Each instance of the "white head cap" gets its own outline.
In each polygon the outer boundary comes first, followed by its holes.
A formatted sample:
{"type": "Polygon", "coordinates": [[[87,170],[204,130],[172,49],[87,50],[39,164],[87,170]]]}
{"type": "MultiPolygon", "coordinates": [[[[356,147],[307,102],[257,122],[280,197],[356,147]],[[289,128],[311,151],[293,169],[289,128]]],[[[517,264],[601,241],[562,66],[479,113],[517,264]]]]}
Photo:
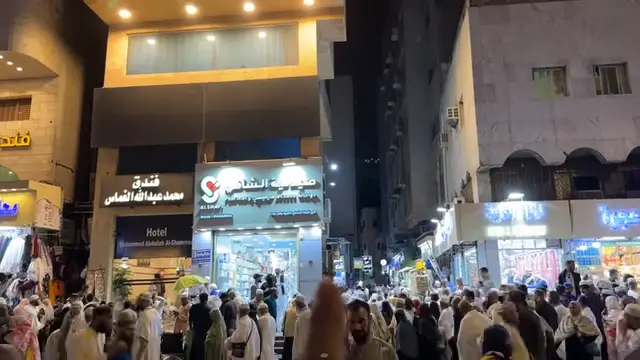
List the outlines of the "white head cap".
{"type": "Polygon", "coordinates": [[[261,302],[259,306],[258,304],[258,310],[263,309],[268,309],[268,308],[267,304],[263,302],[262,304],[261,302]]]}
{"type": "Polygon", "coordinates": [[[29,297],[29,301],[36,301],[40,300],[40,297],[37,295],[31,295],[33,296],[29,297]]]}
{"type": "Polygon", "coordinates": [[[264,291],[262,289],[258,289],[256,292],[256,295],[260,294],[264,294],[264,291]]]}

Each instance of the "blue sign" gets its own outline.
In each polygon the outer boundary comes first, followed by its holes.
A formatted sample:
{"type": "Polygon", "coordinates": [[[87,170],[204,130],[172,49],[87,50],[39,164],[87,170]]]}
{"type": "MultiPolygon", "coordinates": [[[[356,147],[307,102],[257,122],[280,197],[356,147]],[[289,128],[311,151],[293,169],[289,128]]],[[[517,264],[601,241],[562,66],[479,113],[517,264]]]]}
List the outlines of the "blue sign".
{"type": "Polygon", "coordinates": [[[12,217],[17,216],[18,212],[18,204],[16,203],[12,205],[5,203],[1,200],[0,201],[0,217],[12,217]]]}
{"type": "Polygon", "coordinates": [[[115,259],[123,258],[136,259],[191,257],[192,253],[192,224],[193,214],[179,215],[137,216],[116,217],[116,240],[115,259]]]}
{"type": "Polygon", "coordinates": [[[198,250],[193,250],[192,255],[192,265],[203,264],[210,264],[212,259],[211,253],[211,249],[200,249],[198,250]]]}
{"type": "Polygon", "coordinates": [[[495,224],[502,224],[516,222],[520,221],[524,223],[539,222],[544,220],[546,216],[546,208],[542,203],[517,201],[518,202],[486,203],[484,207],[484,214],[487,220],[495,224]]]}
{"type": "Polygon", "coordinates": [[[618,231],[625,231],[629,229],[629,226],[632,226],[640,224],[640,210],[632,209],[625,210],[611,211],[607,206],[603,206],[599,208],[602,223],[613,230],[618,231]]]}

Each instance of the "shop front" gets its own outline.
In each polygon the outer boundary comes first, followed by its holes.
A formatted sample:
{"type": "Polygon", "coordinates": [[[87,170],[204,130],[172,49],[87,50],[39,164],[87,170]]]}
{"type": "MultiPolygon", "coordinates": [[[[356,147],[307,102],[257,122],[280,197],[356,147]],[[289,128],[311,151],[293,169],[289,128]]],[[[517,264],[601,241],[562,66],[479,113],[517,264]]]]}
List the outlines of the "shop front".
{"type": "MultiPolygon", "coordinates": [[[[151,290],[156,292],[172,302],[176,301],[178,294],[174,293],[171,285],[172,281],[163,281],[163,279],[174,279],[182,275],[191,268],[192,241],[191,214],[170,215],[128,216],[116,217],[116,228],[114,259],[114,271],[121,274],[126,273],[129,287],[133,296],[151,290]]],[[[123,289],[117,288],[112,291],[117,295],[123,295],[123,289]]]]}
{"type": "Polygon", "coordinates": [[[90,235],[91,247],[86,283],[96,296],[102,300],[128,297],[132,299],[140,293],[153,290],[173,303],[177,295],[172,293],[172,282],[178,275],[190,272],[191,262],[193,232],[192,228],[193,174],[148,174],[130,176],[126,175],[102,177],[101,185],[95,203],[90,235]]]}
{"type": "MultiPolygon", "coordinates": [[[[551,288],[556,285],[558,275],[562,270],[562,240],[571,239],[571,216],[568,201],[529,202],[525,201],[506,201],[497,203],[465,204],[456,205],[458,240],[476,241],[476,248],[462,253],[462,259],[470,259],[466,262],[476,264],[462,270],[470,275],[467,283],[472,284],[478,282],[478,269],[486,266],[496,283],[522,283],[532,288],[545,284],[551,288]]],[[[454,268],[458,268],[461,261],[456,258],[454,268]]]]}
{"type": "Polygon", "coordinates": [[[280,293],[278,314],[283,314],[289,297],[299,292],[311,299],[322,276],[322,235],[324,207],[322,162],[318,157],[283,161],[257,161],[197,164],[196,169],[194,224],[195,234],[193,252],[201,255],[193,265],[193,273],[203,276],[210,276],[221,290],[232,288],[245,299],[250,299],[250,290],[255,274],[274,275],[280,293]]]}
{"type": "Polygon", "coordinates": [[[572,216],[573,239],[565,243],[565,250],[576,262],[581,273],[590,275],[597,279],[608,279],[608,269],[618,269],[621,273],[640,274],[640,227],[640,201],[636,199],[603,199],[601,200],[571,200],[570,204],[572,216]]]}
{"type": "Polygon", "coordinates": [[[50,286],[53,279],[53,269],[50,251],[44,239],[48,233],[60,231],[61,213],[63,198],[62,189],[58,187],[33,181],[18,181],[0,182],[0,286],[6,290],[6,299],[15,305],[20,299],[35,294],[44,293],[50,296],[50,286]]]}

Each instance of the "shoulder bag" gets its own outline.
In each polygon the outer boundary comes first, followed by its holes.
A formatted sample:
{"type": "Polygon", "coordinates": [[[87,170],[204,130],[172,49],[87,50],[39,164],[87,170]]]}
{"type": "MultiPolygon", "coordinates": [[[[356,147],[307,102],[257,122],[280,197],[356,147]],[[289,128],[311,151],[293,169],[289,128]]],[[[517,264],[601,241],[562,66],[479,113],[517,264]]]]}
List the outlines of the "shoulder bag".
{"type": "Polygon", "coordinates": [[[250,332],[246,341],[244,342],[232,343],[231,355],[235,358],[244,358],[245,356],[246,347],[251,337],[253,329],[255,325],[252,319],[251,321],[251,327],[250,332]]]}

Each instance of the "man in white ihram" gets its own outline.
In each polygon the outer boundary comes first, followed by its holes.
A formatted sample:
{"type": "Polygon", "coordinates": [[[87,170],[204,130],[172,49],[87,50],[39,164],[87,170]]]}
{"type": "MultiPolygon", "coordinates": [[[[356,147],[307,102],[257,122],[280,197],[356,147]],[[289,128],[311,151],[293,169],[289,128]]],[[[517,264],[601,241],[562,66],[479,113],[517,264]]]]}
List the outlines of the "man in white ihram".
{"type": "Polygon", "coordinates": [[[269,314],[267,304],[263,302],[258,305],[258,323],[260,327],[261,333],[262,346],[260,360],[276,360],[275,350],[276,324],[276,320],[269,314]]]}
{"type": "Polygon", "coordinates": [[[161,318],[157,310],[153,307],[152,296],[148,293],[142,293],[138,300],[138,308],[143,310],[139,312],[139,316],[135,331],[133,347],[133,352],[134,360],[157,360],[161,358],[161,348],[162,322],[161,318]]]}
{"type": "Polygon", "coordinates": [[[230,337],[225,342],[225,346],[227,350],[232,350],[233,344],[246,344],[244,351],[244,357],[240,358],[231,356],[231,359],[236,360],[254,360],[260,357],[261,351],[260,347],[261,341],[260,335],[255,321],[248,316],[250,308],[248,304],[243,304],[239,306],[237,325],[236,329],[230,337]]]}
{"type": "Polygon", "coordinates": [[[310,331],[311,321],[311,310],[306,306],[305,299],[302,295],[298,295],[294,300],[298,315],[295,325],[293,348],[293,360],[303,360],[305,357],[305,347],[306,347],[310,331]]]}

